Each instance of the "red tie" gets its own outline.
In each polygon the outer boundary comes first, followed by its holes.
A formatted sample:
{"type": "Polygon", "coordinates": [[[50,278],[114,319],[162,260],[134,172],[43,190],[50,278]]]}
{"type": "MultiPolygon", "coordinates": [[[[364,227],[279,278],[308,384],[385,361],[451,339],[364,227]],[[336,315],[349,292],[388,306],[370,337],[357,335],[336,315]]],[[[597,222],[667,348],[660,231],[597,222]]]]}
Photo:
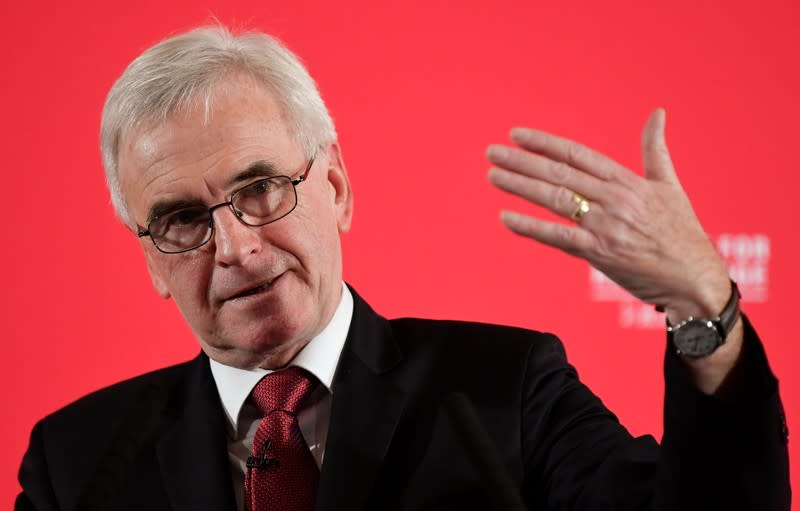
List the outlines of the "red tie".
{"type": "Polygon", "coordinates": [[[311,511],[314,506],[319,478],[319,470],[298,426],[297,415],[301,405],[318,383],[314,376],[297,366],[265,376],[257,385],[251,393],[253,401],[264,416],[255,435],[251,457],[247,461],[245,484],[245,503],[248,511],[311,511]]]}

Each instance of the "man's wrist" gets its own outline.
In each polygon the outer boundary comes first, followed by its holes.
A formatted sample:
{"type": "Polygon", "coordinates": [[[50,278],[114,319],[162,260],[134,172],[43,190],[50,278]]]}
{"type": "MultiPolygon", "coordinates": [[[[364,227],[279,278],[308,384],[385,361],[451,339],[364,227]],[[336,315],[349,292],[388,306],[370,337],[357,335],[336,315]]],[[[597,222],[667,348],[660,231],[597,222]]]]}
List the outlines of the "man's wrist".
{"type": "Polygon", "coordinates": [[[697,318],[710,318],[717,317],[728,301],[732,292],[731,281],[727,274],[720,274],[713,282],[700,287],[689,296],[672,301],[661,308],[670,324],[676,325],[690,317],[697,318]]]}

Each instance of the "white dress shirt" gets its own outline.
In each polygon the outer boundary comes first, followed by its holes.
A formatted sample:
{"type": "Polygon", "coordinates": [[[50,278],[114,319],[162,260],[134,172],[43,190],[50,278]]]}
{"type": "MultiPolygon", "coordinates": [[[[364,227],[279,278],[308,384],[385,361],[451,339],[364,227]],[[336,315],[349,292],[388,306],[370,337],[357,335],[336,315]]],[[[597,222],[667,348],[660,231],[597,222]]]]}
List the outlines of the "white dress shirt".
{"type": "MultiPolygon", "coordinates": [[[[298,413],[298,423],[304,438],[318,466],[321,467],[325,450],[331,407],[333,378],[351,322],[353,309],[353,297],[344,283],[340,301],[329,324],[300,351],[290,365],[300,367],[310,372],[322,383],[309,398],[310,405],[298,413]]],[[[244,478],[247,457],[251,454],[252,443],[262,417],[253,403],[247,402],[247,398],[257,383],[266,375],[274,371],[259,368],[250,370],[230,367],[210,359],[210,366],[227,419],[228,451],[238,509],[243,509],[244,487],[244,478]]]]}

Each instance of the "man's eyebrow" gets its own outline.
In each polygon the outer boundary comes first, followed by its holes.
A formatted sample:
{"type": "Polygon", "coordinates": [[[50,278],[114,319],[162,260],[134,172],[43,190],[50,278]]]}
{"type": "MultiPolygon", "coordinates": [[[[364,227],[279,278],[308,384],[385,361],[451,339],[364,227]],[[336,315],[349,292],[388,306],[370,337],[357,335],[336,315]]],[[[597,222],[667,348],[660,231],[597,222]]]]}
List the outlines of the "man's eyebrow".
{"type": "Polygon", "coordinates": [[[267,160],[259,160],[252,163],[245,169],[233,177],[229,182],[228,186],[230,186],[259,177],[268,178],[285,174],[279,170],[275,164],[267,160]]]}
{"type": "Polygon", "coordinates": [[[177,199],[173,200],[157,201],[149,210],[147,218],[147,222],[149,223],[158,218],[173,211],[188,207],[202,205],[202,203],[198,201],[182,199],[177,199]]]}

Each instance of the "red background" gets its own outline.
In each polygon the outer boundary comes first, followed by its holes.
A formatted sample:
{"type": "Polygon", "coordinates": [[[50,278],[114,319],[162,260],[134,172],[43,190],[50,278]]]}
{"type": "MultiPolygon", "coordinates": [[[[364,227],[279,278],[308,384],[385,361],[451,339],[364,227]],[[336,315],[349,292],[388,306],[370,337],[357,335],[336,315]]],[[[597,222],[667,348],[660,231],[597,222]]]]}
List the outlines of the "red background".
{"type": "MultiPolygon", "coordinates": [[[[0,501],[10,502],[17,491],[16,472],[34,421],[86,393],[123,378],[192,357],[199,349],[173,305],[160,300],[152,289],[135,239],[113,219],[103,182],[97,139],[100,111],[108,87],[139,52],[169,34],[218,18],[228,25],[270,30],[301,55],[318,81],[336,122],[357,201],[354,229],[344,240],[346,279],[382,313],[499,322],[558,332],[583,378],[635,434],[661,433],[663,335],[659,329],[622,328],[618,303],[593,301],[587,264],[507,233],[498,222],[498,211],[512,202],[486,184],[485,145],[506,139],[511,125],[529,125],[576,138],[639,170],[639,132],[650,109],[661,105],[668,109],[667,136],[680,176],[708,233],[766,234],[770,244],[766,301],[744,303],[763,338],[774,370],[779,376],[790,429],[800,432],[800,380],[794,333],[798,305],[796,214],[800,62],[799,2],[617,2],[462,1],[450,2],[172,1],[71,3],[50,1],[5,3],[0,21],[2,60],[0,139],[3,163],[2,323],[6,330],[0,393],[5,411],[0,433],[7,447],[0,468],[0,501]]],[[[791,446],[795,488],[800,470],[796,440],[791,446]]]]}

